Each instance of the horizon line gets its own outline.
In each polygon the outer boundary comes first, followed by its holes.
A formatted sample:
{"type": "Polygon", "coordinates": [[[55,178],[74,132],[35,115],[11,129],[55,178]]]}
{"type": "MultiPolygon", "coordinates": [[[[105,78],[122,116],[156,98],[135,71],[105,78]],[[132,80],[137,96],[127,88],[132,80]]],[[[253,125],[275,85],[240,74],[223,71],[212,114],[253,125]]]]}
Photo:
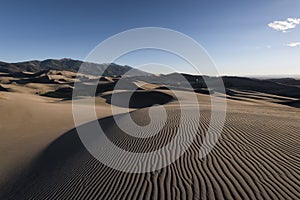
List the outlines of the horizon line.
{"type": "MultiPolygon", "coordinates": [[[[257,78],[261,77],[262,78],[264,77],[269,78],[273,77],[282,78],[300,78],[300,74],[234,74],[220,73],[219,76],[237,76],[242,77],[257,78]]],[[[62,57],[60,58],[50,58],[36,59],[16,61],[8,61],[0,60],[0,62],[2,62],[12,64],[22,63],[26,62],[39,61],[41,62],[47,60],[62,60],[66,59],[83,62],[88,62],[78,58],[62,57]]],[[[126,64],[122,64],[115,62],[109,63],[111,64],[116,64],[122,66],[128,66],[133,68],[137,68],[135,66],[126,64]]],[[[174,73],[178,73],[192,75],[206,75],[204,74],[196,74],[178,71],[174,72],[174,73]]],[[[108,63],[104,63],[90,62],[88,63],[101,64],[110,64],[108,63]]],[[[162,75],[166,75],[167,74],[161,73],[158,74],[162,75]]],[[[172,73],[168,73],[171,74],[173,74],[172,73]]]]}

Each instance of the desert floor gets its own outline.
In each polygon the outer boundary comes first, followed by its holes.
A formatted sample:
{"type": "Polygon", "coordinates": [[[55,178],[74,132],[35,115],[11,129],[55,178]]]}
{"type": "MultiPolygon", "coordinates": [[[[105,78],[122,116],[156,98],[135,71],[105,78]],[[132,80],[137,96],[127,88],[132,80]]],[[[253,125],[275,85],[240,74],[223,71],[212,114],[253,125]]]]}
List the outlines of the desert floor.
{"type": "MultiPolygon", "coordinates": [[[[90,155],[81,142],[76,131],[72,114],[72,101],[36,95],[37,89],[50,90],[52,86],[47,84],[29,83],[26,87],[16,84],[2,85],[10,90],[0,92],[0,128],[0,155],[1,159],[0,170],[1,199],[300,199],[300,109],[274,102],[274,99],[280,100],[285,98],[277,96],[255,92],[236,92],[240,95],[227,98],[227,111],[225,125],[217,144],[211,152],[205,158],[199,159],[199,150],[210,121],[210,96],[203,94],[197,94],[200,107],[200,121],[196,136],[191,146],[180,158],[170,165],[154,172],[142,173],[125,173],[110,168],[102,164],[90,155]]],[[[168,143],[176,133],[176,123],[180,117],[180,108],[176,99],[167,102],[163,105],[168,114],[167,122],[162,131],[157,135],[146,140],[137,140],[125,134],[116,126],[111,116],[111,106],[115,106],[119,114],[125,113],[126,109],[116,105],[111,105],[102,97],[97,97],[96,104],[97,115],[106,132],[107,136],[117,145],[130,151],[141,152],[148,152],[156,149],[168,143]]],[[[142,91],[150,94],[145,98],[141,94],[136,101],[139,106],[131,109],[131,118],[139,124],[145,124],[149,123],[148,107],[150,99],[155,99],[154,91],[173,96],[169,90],[156,90],[150,86],[142,91]]],[[[182,108],[192,112],[194,105],[188,105],[182,108]]],[[[183,97],[188,97],[188,91],[179,91],[183,97]]],[[[195,128],[189,124],[186,124],[186,128],[195,128]]]]}

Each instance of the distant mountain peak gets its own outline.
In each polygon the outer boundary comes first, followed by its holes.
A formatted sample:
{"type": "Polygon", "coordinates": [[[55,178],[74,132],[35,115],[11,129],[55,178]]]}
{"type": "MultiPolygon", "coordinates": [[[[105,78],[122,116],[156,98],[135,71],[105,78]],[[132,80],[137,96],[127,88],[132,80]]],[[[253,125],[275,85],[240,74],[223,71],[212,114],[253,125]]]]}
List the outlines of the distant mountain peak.
{"type": "Polygon", "coordinates": [[[15,63],[10,63],[0,62],[0,72],[10,73],[10,74],[22,72],[33,72],[35,73],[46,70],[62,70],[66,71],[77,72],[82,65],[82,64],[86,64],[82,66],[87,68],[86,73],[92,75],[98,75],[102,74],[104,76],[117,76],[124,75],[126,72],[131,71],[131,74],[142,76],[146,76],[150,75],[149,73],[133,68],[127,65],[119,65],[115,63],[107,63],[99,64],[90,62],[86,62],[78,60],[74,60],[70,58],[64,58],[60,59],[48,59],[40,61],[35,60],[23,62],[15,63]]]}

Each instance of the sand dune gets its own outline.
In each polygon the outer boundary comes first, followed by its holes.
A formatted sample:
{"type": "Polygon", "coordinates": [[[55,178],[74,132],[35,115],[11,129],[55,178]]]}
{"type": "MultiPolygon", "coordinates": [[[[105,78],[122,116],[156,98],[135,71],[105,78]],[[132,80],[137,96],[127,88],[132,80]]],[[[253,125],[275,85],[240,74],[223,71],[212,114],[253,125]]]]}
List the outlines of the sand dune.
{"type": "MultiPolygon", "coordinates": [[[[300,199],[300,115],[298,94],[284,95],[285,91],[265,93],[266,87],[261,90],[244,90],[237,88],[227,88],[225,95],[214,91],[220,99],[226,96],[228,109],[224,128],[216,146],[204,159],[199,159],[199,151],[210,122],[211,115],[209,89],[200,87],[195,89],[200,106],[200,120],[186,122],[183,127],[187,134],[183,137],[191,137],[188,133],[192,130],[196,130],[197,134],[190,148],[172,164],[157,171],[146,173],[125,173],[110,168],[99,162],[85,149],[74,127],[70,100],[75,79],[73,72],[52,70],[45,72],[24,74],[13,77],[5,73],[0,74],[0,109],[1,113],[0,154],[1,159],[0,172],[0,199],[300,199]]],[[[115,95],[121,101],[111,102],[112,91],[120,77],[102,77],[97,87],[96,107],[97,115],[107,137],[117,146],[132,152],[151,152],[168,144],[175,138],[182,109],[191,114],[195,106],[188,102],[180,107],[169,86],[189,101],[189,93],[195,91],[173,86],[172,79],[167,84],[142,82],[137,78],[127,78],[124,86],[115,95]],[[120,123],[127,124],[129,118],[123,117],[129,115],[138,125],[146,125],[151,122],[149,115],[149,107],[157,104],[163,105],[167,114],[167,120],[162,130],[156,135],[149,138],[137,138],[124,133],[116,124],[112,115],[111,106],[116,109],[120,118],[120,123]],[[130,114],[126,113],[126,106],[123,101],[131,91],[132,86],[137,88],[130,102],[130,114]]],[[[177,157],[176,144],[173,149],[169,149],[159,162],[166,163],[168,157],[177,157]]],[[[83,75],[82,85],[90,87],[96,77],[83,75]]],[[[160,119],[160,111],[151,108],[151,113],[160,119]]],[[[296,88],[289,83],[288,90],[297,92],[296,88]]],[[[196,77],[188,76],[190,82],[194,81],[196,77]]],[[[154,129],[159,127],[159,120],[154,125],[154,129]]]]}
{"type": "MultiPolygon", "coordinates": [[[[201,114],[200,128],[196,138],[190,149],[174,163],[160,170],[151,173],[135,174],[120,172],[112,169],[100,163],[89,154],[80,141],[75,129],[70,130],[52,142],[19,176],[15,177],[13,185],[8,185],[3,193],[2,199],[34,198],[39,199],[63,199],[67,198],[92,199],[174,199],[178,198],[183,199],[299,199],[300,195],[299,179],[300,161],[300,137],[299,133],[300,123],[299,111],[272,103],[260,104],[245,104],[230,100],[225,127],[217,145],[209,155],[203,159],[199,159],[198,150],[202,143],[205,131],[208,127],[210,115],[210,111],[204,104],[201,114]]],[[[180,111],[175,102],[165,105],[168,115],[168,120],[164,128],[157,136],[147,140],[141,139],[137,140],[123,133],[115,124],[112,117],[102,118],[99,122],[107,128],[106,134],[114,143],[123,148],[132,151],[151,151],[160,147],[170,141],[176,132],[174,126],[178,120],[180,111]]],[[[131,117],[139,123],[144,123],[148,116],[148,108],[143,108],[132,112],[131,117]]],[[[207,95],[200,95],[199,100],[207,101],[207,95]]],[[[193,109],[191,106],[184,109],[193,109]]],[[[190,128],[188,123],[185,128],[190,128]]]]}

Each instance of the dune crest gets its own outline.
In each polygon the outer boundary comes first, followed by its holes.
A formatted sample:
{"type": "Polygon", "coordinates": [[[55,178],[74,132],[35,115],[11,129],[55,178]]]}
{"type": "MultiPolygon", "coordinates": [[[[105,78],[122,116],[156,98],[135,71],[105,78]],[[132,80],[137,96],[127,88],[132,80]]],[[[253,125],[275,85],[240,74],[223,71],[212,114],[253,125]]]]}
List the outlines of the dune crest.
{"type": "MultiPolygon", "coordinates": [[[[200,109],[200,120],[185,121],[183,138],[192,138],[189,133],[195,131],[196,135],[187,151],[173,163],[153,172],[141,173],[127,173],[115,170],[99,162],[85,148],[76,131],[72,113],[72,93],[74,89],[74,82],[79,80],[74,72],[61,69],[71,60],[54,61],[48,60],[42,64],[47,66],[54,63],[56,68],[40,70],[41,61],[33,61],[26,71],[19,70],[29,64],[1,64],[0,83],[0,110],[1,114],[0,153],[1,160],[0,171],[0,199],[296,199],[300,198],[299,174],[300,168],[300,138],[299,81],[292,79],[279,79],[261,80],[237,77],[223,77],[226,88],[225,92],[221,92],[216,88],[207,88],[201,76],[182,74],[188,82],[184,84],[178,81],[180,74],[136,76],[135,77],[107,76],[98,77],[88,74],[78,74],[80,81],[77,86],[89,90],[96,81],[95,106],[99,124],[104,128],[105,134],[110,141],[123,150],[138,153],[152,152],[169,144],[176,136],[183,109],[189,114],[195,110],[195,104],[189,100],[190,94],[196,95],[200,109]],[[199,151],[202,145],[211,120],[211,99],[209,94],[214,94],[218,100],[227,99],[227,115],[221,136],[212,151],[202,160],[199,156],[205,153],[199,151]],[[129,124],[128,118],[141,126],[147,126],[151,121],[149,112],[159,120],[152,120],[154,129],[160,126],[161,111],[150,107],[153,106],[165,109],[167,116],[162,128],[155,136],[148,133],[149,137],[139,138],[125,133],[117,124],[112,114],[112,107],[121,124],[129,124]],[[187,99],[185,105],[179,105],[180,98],[174,97],[174,91],[180,93],[182,97],[187,99]],[[120,79],[124,83],[116,91],[115,87],[120,79]],[[9,65],[14,72],[6,72],[9,65]],[[125,99],[130,99],[128,107],[127,103],[125,99]],[[114,94],[116,101],[111,101],[114,94]]],[[[167,163],[169,158],[178,158],[180,140],[175,140],[174,145],[169,147],[157,163],[142,163],[149,166],[167,163]]],[[[87,97],[82,93],[73,100],[79,102],[87,97]]],[[[127,158],[112,157],[120,162],[127,158]]],[[[88,108],[83,103],[82,110],[88,108]]],[[[92,122],[88,121],[82,127],[92,122]]]]}

